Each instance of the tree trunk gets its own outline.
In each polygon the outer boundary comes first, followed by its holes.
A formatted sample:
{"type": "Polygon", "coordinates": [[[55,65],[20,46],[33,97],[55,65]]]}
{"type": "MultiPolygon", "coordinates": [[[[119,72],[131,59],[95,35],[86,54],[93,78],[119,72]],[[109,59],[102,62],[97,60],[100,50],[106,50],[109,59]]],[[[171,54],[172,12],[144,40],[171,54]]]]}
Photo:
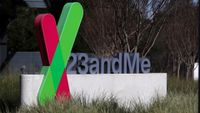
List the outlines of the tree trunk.
{"type": "Polygon", "coordinates": [[[192,66],[190,65],[188,66],[187,66],[186,79],[187,80],[189,80],[190,76],[193,76],[191,75],[192,73],[192,66]]]}
{"type": "Polygon", "coordinates": [[[178,61],[177,70],[177,78],[180,79],[180,69],[181,63],[182,62],[178,61]]]}
{"type": "Polygon", "coordinates": [[[175,75],[176,73],[176,64],[174,59],[172,62],[172,75],[175,76],[173,75],[177,76],[175,75]]]}
{"type": "Polygon", "coordinates": [[[134,52],[137,53],[138,51],[138,46],[135,46],[135,48],[134,52]]]}

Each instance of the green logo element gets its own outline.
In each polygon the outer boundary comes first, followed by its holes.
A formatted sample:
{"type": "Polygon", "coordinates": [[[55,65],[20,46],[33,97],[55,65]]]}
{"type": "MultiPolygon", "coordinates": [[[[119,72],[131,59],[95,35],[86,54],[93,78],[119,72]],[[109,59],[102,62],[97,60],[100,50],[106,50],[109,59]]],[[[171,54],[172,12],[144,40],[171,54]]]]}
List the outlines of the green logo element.
{"type": "Polygon", "coordinates": [[[59,84],[61,80],[62,76],[63,73],[66,68],[68,60],[70,56],[73,45],[79,28],[83,15],[83,9],[80,3],[75,2],[73,3],[69,3],[65,5],[62,11],[57,27],[58,32],[59,36],[59,41],[55,50],[50,66],[43,66],[42,70],[42,74],[44,74],[45,75],[43,81],[39,90],[38,96],[38,100],[39,104],[44,104],[46,101],[55,99],[56,93],[56,92],[58,89],[59,84]]]}

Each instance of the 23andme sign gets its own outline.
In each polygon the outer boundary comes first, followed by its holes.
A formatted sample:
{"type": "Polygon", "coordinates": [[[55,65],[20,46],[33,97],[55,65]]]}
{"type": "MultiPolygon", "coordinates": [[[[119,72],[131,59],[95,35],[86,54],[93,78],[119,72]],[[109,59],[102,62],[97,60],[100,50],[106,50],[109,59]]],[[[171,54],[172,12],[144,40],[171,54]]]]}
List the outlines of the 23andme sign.
{"type": "Polygon", "coordinates": [[[139,57],[139,53],[120,53],[113,57],[106,58],[100,57],[102,58],[99,58],[93,55],[84,53],[72,53],[67,67],[67,72],[70,74],[95,74],[102,73],[102,74],[106,73],[110,74],[111,73],[149,73],[151,64],[148,58],[141,58],[139,57]]]}
{"type": "Polygon", "coordinates": [[[44,76],[42,83],[39,90],[38,97],[38,103],[43,104],[48,100],[56,98],[57,99],[61,96],[70,97],[70,92],[67,77],[67,73],[74,74],[87,74],[110,73],[149,73],[151,64],[147,58],[140,58],[138,53],[131,53],[133,54],[125,53],[121,53],[111,58],[99,58],[93,55],[84,53],[71,53],[72,48],[79,28],[81,22],[83,17],[83,9],[80,3],[76,2],[68,3],[64,6],[59,20],[56,27],[56,22],[52,14],[41,14],[36,17],[35,22],[35,27],[37,31],[37,37],[40,48],[40,50],[43,66],[41,72],[44,76]],[[67,66],[67,71],[65,70],[67,66]]]}

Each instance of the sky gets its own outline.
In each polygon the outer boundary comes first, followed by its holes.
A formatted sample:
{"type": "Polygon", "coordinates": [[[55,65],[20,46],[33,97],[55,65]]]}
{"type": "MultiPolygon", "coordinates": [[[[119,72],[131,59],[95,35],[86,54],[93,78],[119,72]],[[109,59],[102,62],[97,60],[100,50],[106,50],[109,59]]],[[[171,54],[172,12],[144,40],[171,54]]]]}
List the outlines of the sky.
{"type": "Polygon", "coordinates": [[[198,3],[198,0],[193,0],[193,3],[198,3]]]}

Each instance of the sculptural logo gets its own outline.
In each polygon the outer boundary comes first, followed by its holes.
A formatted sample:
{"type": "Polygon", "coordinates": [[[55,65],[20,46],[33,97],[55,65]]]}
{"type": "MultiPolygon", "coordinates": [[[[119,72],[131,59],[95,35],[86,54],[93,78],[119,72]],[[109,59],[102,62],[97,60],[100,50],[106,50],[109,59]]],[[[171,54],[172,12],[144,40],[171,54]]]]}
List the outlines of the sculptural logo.
{"type": "Polygon", "coordinates": [[[39,43],[43,66],[41,72],[44,76],[42,83],[39,90],[38,96],[38,100],[39,104],[44,104],[47,100],[57,98],[61,96],[70,97],[70,93],[68,83],[66,69],[67,63],[70,56],[73,45],[80,25],[83,15],[83,9],[80,3],[74,2],[72,3],[68,3],[64,6],[59,20],[57,25],[56,27],[56,22],[52,14],[41,14],[36,17],[35,22],[35,27],[37,30],[37,38],[39,43]]]}

